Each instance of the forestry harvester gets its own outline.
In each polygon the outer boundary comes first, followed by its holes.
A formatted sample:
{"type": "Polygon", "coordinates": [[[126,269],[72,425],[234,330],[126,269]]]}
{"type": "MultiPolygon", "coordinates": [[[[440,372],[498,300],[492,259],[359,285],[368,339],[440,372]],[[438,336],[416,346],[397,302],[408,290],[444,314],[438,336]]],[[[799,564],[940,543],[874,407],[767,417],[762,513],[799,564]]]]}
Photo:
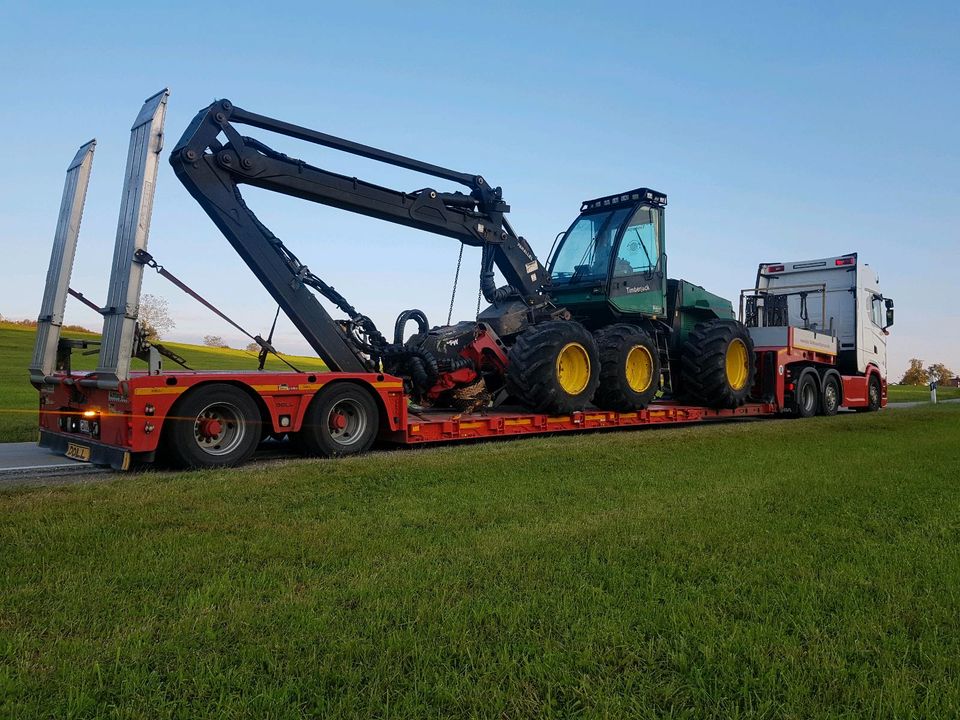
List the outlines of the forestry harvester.
{"type": "Polygon", "coordinates": [[[803,263],[761,264],[755,287],[741,295],[739,321],[730,302],[686,280],[668,278],[664,217],[667,195],[645,187],[587,200],[544,264],[508,221],[503,191],[478,174],[463,173],[257,114],[221,99],[198,112],[168,156],[174,172],[327,366],[326,373],[270,372],[262,368],[272,340],[250,335],[262,347],[259,371],[220,373],[162,370],[161,356],[182,359],[143,338],[136,323],[143,269],[150,266],[227,319],[153,259],[146,249],[167,98],[166,90],[147,100],[132,129],[125,187],[106,305],[101,308],[68,287],[95,143],[83,145],[69,168],[39,323],[30,380],[40,389],[41,443],[79,459],[126,467],[132,457],[148,461],[161,451],[174,463],[191,466],[230,465],[246,459],[264,436],[288,436],[307,454],[340,455],[364,451],[377,439],[405,443],[776,414],[834,414],[840,407],[876,409],[886,400],[884,339],[893,320],[892,302],[881,295],[875,277],[853,254],[803,263]],[[390,337],[312,270],[253,213],[241,194],[247,185],[448,237],[481,250],[479,289],[488,305],[474,319],[433,327],[420,309],[400,312],[390,337]],[[284,154],[241,132],[241,127],[265,131],[430,176],[461,188],[398,190],[342,175],[284,154]],[[70,370],[70,349],[93,343],[59,338],[67,293],[95,307],[105,317],[97,370],[85,374],[70,370]],[[320,303],[318,294],[344,314],[335,320],[320,303]],[[147,371],[130,371],[134,356],[147,362],[147,371]]]}

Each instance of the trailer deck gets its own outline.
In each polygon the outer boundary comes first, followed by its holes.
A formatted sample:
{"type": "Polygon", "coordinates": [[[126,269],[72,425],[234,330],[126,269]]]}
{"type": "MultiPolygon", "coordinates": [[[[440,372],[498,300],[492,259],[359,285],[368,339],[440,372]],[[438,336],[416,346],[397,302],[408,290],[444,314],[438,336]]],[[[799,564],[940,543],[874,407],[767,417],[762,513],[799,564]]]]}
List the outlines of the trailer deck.
{"type": "Polygon", "coordinates": [[[299,432],[309,403],[320,389],[337,382],[364,385],[376,399],[381,413],[380,441],[405,445],[575,431],[675,424],[772,415],[780,410],[775,403],[751,403],[735,409],[716,409],[665,401],[636,412],[621,412],[592,409],[555,416],[508,407],[486,408],[471,413],[411,406],[399,378],[381,374],[323,372],[315,373],[277,372],[184,371],[153,375],[136,371],[116,389],[97,387],[91,372],[51,376],[40,390],[40,445],[76,459],[128,470],[134,459],[152,460],[159,447],[163,421],[178,419],[176,401],[191,389],[210,384],[227,384],[243,388],[259,403],[263,436],[299,432]]]}

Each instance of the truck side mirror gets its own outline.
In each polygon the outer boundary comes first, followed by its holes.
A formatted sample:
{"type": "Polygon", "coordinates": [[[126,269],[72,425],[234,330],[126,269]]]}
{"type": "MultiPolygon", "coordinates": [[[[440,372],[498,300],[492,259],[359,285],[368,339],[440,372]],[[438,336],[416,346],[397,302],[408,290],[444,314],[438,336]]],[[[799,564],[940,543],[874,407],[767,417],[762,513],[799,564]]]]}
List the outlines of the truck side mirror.
{"type": "Polygon", "coordinates": [[[894,323],[894,304],[893,300],[888,298],[889,299],[885,299],[886,313],[886,320],[884,329],[891,327],[894,323]]]}

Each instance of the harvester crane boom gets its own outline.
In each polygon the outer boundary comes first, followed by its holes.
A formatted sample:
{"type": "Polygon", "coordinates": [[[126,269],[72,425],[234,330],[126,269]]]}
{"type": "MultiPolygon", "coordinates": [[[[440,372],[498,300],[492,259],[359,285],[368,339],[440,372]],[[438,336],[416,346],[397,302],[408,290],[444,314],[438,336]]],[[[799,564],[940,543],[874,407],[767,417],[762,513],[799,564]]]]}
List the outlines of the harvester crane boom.
{"type": "Polygon", "coordinates": [[[369,369],[362,352],[375,359],[388,350],[387,344],[368,318],[358,313],[340,294],[309,270],[248,208],[238,188],[245,184],[456,239],[466,245],[482,248],[481,289],[490,304],[519,300],[532,309],[550,302],[543,289],[548,276],[527,242],[513,231],[503,215],[510,210],[499,188],[491,188],[482,176],[462,173],[243,110],[223,99],[202,110],[193,120],[169,157],[175,173],[330,369],[356,372],[369,369]],[[430,187],[406,193],[321,169],[276,151],[260,141],[240,134],[235,125],[246,125],[465,185],[470,192],[438,192],[430,187]],[[315,289],[347,314],[351,321],[347,330],[327,313],[308,288],[315,289]],[[500,270],[508,285],[497,289],[493,279],[493,266],[500,270]]]}

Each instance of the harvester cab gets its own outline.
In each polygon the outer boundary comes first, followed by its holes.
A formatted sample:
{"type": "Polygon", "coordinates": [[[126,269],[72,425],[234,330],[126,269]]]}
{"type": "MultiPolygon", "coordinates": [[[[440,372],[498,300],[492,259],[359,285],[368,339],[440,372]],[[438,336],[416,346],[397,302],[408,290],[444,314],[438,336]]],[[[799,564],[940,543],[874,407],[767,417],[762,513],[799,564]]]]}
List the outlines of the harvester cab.
{"type": "Polygon", "coordinates": [[[563,236],[549,264],[552,296],[563,306],[576,309],[574,313],[589,320],[604,321],[611,315],[662,317],[666,311],[666,256],[664,250],[664,210],[667,198],[662,194],[644,187],[622,194],[586,201],[582,204],[581,213],[563,236]]]}

